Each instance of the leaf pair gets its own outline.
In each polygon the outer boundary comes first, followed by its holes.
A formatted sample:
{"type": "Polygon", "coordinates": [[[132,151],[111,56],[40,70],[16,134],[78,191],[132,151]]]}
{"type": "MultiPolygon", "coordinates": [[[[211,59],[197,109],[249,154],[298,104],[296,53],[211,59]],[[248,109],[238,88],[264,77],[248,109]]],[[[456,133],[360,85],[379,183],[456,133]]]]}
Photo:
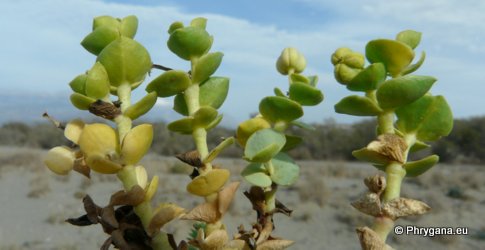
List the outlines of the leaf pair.
{"type": "Polygon", "coordinates": [[[268,165],[261,163],[251,163],[243,170],[241,174],[245,180],[254,185],[261,187],[267,187],[271,186],[273,182],[279,185],[287,186],[293,184],[297,179],[299,175],[299,166],[293,161],[291,157],[284,153],[279,153],[271,159],[271,170],[268,170],[268,165]]]}

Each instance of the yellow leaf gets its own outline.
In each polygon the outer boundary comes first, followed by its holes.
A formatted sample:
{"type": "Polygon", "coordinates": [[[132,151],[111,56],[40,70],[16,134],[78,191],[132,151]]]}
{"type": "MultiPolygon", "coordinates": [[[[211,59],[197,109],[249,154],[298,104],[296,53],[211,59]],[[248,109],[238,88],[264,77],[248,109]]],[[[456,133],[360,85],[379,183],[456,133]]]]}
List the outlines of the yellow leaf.
{"type": "Polygon", "coordinates": [[[230,173],[227,169],[213,169],[205,175],[198,176],[189,183],[187,187],[187,191],[195,195],[202,196],[207,196],[218,191],[225,184],[229,177],[230,173]]]}
{"type": "Polygon", "coordinates": [[[106,124],[97,123],[85,125],[82,133],[79,139],[79,145],[82,151],[88,156],[92,154],[99,154],[104,155],[111,154],[116,152],[117,144],[117,136],[115,130],[111,127],[106,124]]]}
{"type": "Polygon", "coordinates": [[[153,130],[152,125],[148,124],[143,124],[134,128],[128,132],[123,141],[121,152],[121,154],[125,164],[129,165],[136,164],[148,151],[151,145],[153,137],[153,130]]]}
{"type": "Polygon", "coordinates": [[[47,155],[44,160],[45,165],[52,171],[57,174],[62,175],[66,175],[72,170],[74,163],[75,157],[75,153],[68,148],[63,146],[55,147],[48,151],[47,155]]]}
{"type": "Polygon", "coordinates": [[[82,120],[78,119],[74,119],[67,124],[64,131],[64,136],[69,140],[75,144],[79,144],[79,140],[83,130],[85,124],[82,120]]]}
{"type": "Polygon", "coordinates": [[[91,154],[86,158],[86,162],[89,167],[94,171],[105,174],[113,174],[118,172],[122,167],[121,165],[112,161],[111,161],[101,154],[91,154]]]}

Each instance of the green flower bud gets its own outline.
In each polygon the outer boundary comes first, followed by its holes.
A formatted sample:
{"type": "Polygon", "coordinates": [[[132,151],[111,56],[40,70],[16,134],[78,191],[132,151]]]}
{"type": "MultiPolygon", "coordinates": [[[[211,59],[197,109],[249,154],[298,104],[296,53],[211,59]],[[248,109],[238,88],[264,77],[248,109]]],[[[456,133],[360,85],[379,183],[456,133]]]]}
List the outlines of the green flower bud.
{"type": "Polygon", "coordinates": [[[352,68],[356,68],[360,69],[364,67],[365,62],[365,58],[363,54],[356,52],[353,51],[348,48],[343,47],[338,49],[333,53],[331,57],[331,61],[333,65],[341,64],[345,64],[350,67],[352,68]]]}
{"type": "Polygon", "coordinates": [[[300,73],[305,69],[306,65],[306,59],[297,49],[289,47],[291,48],[285,48],[282,52],[276,63],[276,67],[279,72],[284,75],[288,75],[290,71],[293,71],[293,73],[300,73]]]}
{"type": "MultiPolygon", "coordinates": [[[[168,47],[171,51],[182,59],[189,60],[200,57],[209,51],[212,45],[213,39],[205,29],[199,27],[187,26],[189,27],[179,28],[173,30],[167,43],[168,47]]],[[[169,30],[172,31],[172,26],[169,30]]]]}
{"type": "Polygon", "coordinates": [[[337,81],[342,84],[345,85],[351,82],[354,77],[362,70],[353,68],[350,67],[345,64],[337,64],[335,67],[334,71],[334,75],[337,81]]]}

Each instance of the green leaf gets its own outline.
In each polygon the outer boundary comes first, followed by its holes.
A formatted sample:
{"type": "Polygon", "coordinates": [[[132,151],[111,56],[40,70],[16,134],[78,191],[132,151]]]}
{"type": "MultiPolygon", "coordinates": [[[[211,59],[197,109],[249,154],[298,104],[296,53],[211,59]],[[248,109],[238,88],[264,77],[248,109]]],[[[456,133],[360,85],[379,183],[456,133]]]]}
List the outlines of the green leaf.
{"type": "Polygon", "coordinates": [[[97,55],[107,46],[112,42],[120,37],[118,30],[112,27],[107,26],[103,26],[96,29],[86,36],[81,43],[81,44],[86,50],[95,55],[97,55]]]}
{"type": "Polygon", "coordinates": [[[217,70],[220,65],[222,61],[223,55],[224,54],[220,52],[216,52],[214,53],[210,53],[203,56],[195,63],[193,72],[192,73],[192,81],[195,83],[201,83],[206,80],[217,70]]]}
{"type": "Polygon", "coordinates": [[[424,51],[421,54],[420,59],[414,64],[410,65],[406,68],[403,70],[402,75],[406,75],[412,73],[421,67],[422,63],[423,64],[426,57],[426,55],[424,51]]]}
{"type": "Polygon", "coordinates": [[[430,145],[423,142],[419,140],[416,140],[415,144],[410,148],[410,152],[416,152],[421,150],[426,149],[430,147],[430,145]]]}
{"type": "Polygon", "coordinates": [[[407,76],[398,77],[387,81],[382,84],[376,92],[376,96],[379,104],[381,108],[386,109],[392,109],[400,107],[411,103],[417,100],[426,94],[432,86],[436,80],[435,78],[428,76],[405,75],[407,76]]]}
{"type": "Polygon", "coordinates": [[[137,31],[138,25],[138,20],[136,16],[132,15],[128,16],[127,16],[121,20],[120,29],[120,34],[124,36],[133,39],[137,31]]]}
{"type": "Polygon", "coordinates": [[[316,87],[317,84],[319,79],[317,75],[313,75],[315,76],[308,76],[309,81],[310,80],[309,84],[314,87],[316,87]]]}
{"type": "Polygon", "coordinates": [[[296,101],[302,105],[307,106],[313,106],[317,105],[321,102],[322,102],[324,97],[322,92],[318,89],[308,84],[300,82],[295,82],[290,85],[289,91],[289,95],[290,99],[296,101]]]}
{"type": "Polygon", "coordinates": [[[190,86],[191,81],[187,73],[181,70],[171,70],[165,72],[150,82],[146,88],[146,91],[149,92],[156,91],[159,97],[167,97],[175,95],[182,92],[190,86]]]}
{"type": "Polygon", "coordinates": [[[167,43],[168,48],[175,54],[181,58],[187,60],[200,57],[208,51],[212,45],[213,40],[212,36],[209,35],[206,30],[199,27],[187,26],[189,27],[178,28],[172,32],[167,43]]]}
{"type": "Polygon", "coordinates": [[[421,40],[422,33],[412,30],[406,30],[401,32],[396,36],[396,40],[406,44],[413,49],[415,49],[419,44],[421,40]]]}
{"type": "Polygon", "coordinates": [[[267,119],[272,122],[276,122],[281,121],[290,122],[299,118],[303,115],[303,110],[300,104],[294,101],[284,97],[274,96],[266,97],[260,102],[259,109],[260,113],[267,119]]]}
{"type": "MultiPolygon", "coordinates": [[[[200,85],[199,94],[199,101],[201,106],[208,106],[212,107],[216,109],[220,108],[224,102],[227,96],[229,88],[229,78],[223,77],[211,77],[200,85]]],[[[174,100],[174,110],[180,114],[187,116],[188,114],[188,109],[183,94],[177,94],[174,100]]]]}
{"type": "Polygon", "coordinates": [[[357,150],[353,151],[352,154],[354,157],[362,161],[364,161],[379,165],[386,165],[388,164],[390,160],[386,157],[374,151],[368,150],[368,149],[364,147],[364,148],[357,150]]]}
{"type": "Polygon", "coordinates": [[[217,110],[213,108],[208,106],[205,106],[200,108],[196,111],[193,116],[194,118],[194,127],[200,127],[205,128],[207,127],[217,118],[218,114],[217,110]]]}
{"type": "Polygon", "coordinates": [[[398,118],[397,123],[397,127],[402,131],[408,134],[415,133],[417,138],[422,141],[434,141],[440,138],[440,137],[448,135],[451,131],[453,126],[453,114],[445,98],[441,96],[435,96],[427,95],[414,102],[396,110],[396,114],[398,118]]]}
{"type": "Polygon", "coordinates": [[[154,91],[148,94],[140,100],[134,104],[130,106],[125,110],[124,115],[128,117],[132,120],[134,120],[147,113],[155,104],[157,100],[157,93],[154,91]]]}
{"type": "Polygon", "coordinates": [[[412,61],[414,57],[414,53],[413,49],[406,44],[398,41],[385,39],[378,39],[369,42],[366,46],[366,56],[368,60],[372,63],[376,63],[380,62],[384,64],[388,72],[394,77],[400,74],[412,61]]]}
{"type": "Polygon", "coordinates": [[[71,93],[70,99],[71,103],[77,108],[81,110],[88,110],[90,105],[96,101],[97,100],[78,93],[73,93],[72,95],[71,93]]]}
{"type": "Polygon", "coordinates": [[[291,124],[306,130],[310,131],[314,131],[315,129],[315,127],[309,124],[299,121],[292,121],[291,124]]]}
{"type": "Polygon", "coordinates": [[[225,139],[220,143],[213,149],[210,152],[207,156],[207,157],[203,159],[203,163],[209,163],[213,161],[222,151],[231,145],[234,144],[235,140],[235,138],[234,137],[230,137],[225,139]]]}
{"type": "Polygon", "coordinates": [[[94,66],[88,72],[85,84],[85,91],[86,95],[92,98],[97,99],[101,99],[105,97],[109,94],[110,88],[108,75],[105,69],[101,63],[96,62],[94,66]]]}
{"type": "Polygon", "coordinates": [[[76,76],[69,84],[69,85],[73,91],[80,94],[85,95],[85,85],[87,77],[87,74],[83,74],[76,76]]]}
{"type": "Polygon", "coordinates": [[[274,88],[274,94],[277,96],[283,97],[287,97],[285,93],[280,89],[278,88],[274,88]]]}
{"type": "Polygon", "coordinates": [[[177,132],[183,134],[191,134],[193,130],[194,126],[194,118],[190,117],[186,117],[188,118],[183,118],[179,120],[177,120],[168,124],[167,127],[170,131],[177,132]]]}
{"type": "Polygon", "coordinates": [[[184,24],[181,22],[173,22],[170,26],[168,32],[168,34],[171,34],[176,30],[184,27],[184,24]]]}
{"type": "Polygon", "coordinates": [[[291,135],[285,134],[286,142],[284,146],[281,151],[283,151],[285,152],[295,148],[303,142],[303,138],[298,136],[291,135]]]}
{"type": "Polygon", "coordinates": [[[214,128],[222,121],[223,117],[222,113],[221,115],[218,115],[210,124],[205,127],[206,131],[208,131],[214,128]]]}
{"type": "Polygon", "coordinates": [[[310,83],[310,79],[303,75],[295,73],[294,73],[290,75],[290,82],[293,83],[299,82],[304,83],[310,84],[308,83],[310,83]]]}
{"type": "Polygon", "coordinates": [[[207,19],[202,17],[199,17],[195,18],[191,21],[190,26],[195,27],[201,28],[202,29],[206,29],[207,19]]]}
{"type": "Polygon", "coordinates": [[[111,27],[117,29],[120,24],[120,20],[111,16],[103,15],[105,16],[100,16],[96,17],[93,19],[93,23],[92,30],[94,30],[100,27],[105,26],[111,27]]]}
{"type": "Polygon", "coordinates": [[[427,157],[420,160],[416,161],[409,162],[403,165],[403,169],[404,167],[406,171],[406,177],[416,177],[422,174],[428,170],[436,164],[439,160],[439,156],[435,155],[432,155],[427,157]]]}
{"type": "Polygon", "coordinates": [[[335,112],[343,114],[347,114],[357,116],[374,116],[379,114],[382,111],[370,98],[354,95],[348,96],[344,98],[338,103],[334,106],[335,112]]]}
{"type": "Polygon", "coordinates": [[[378,87],[380,83],[384,82],[386,78],[386,72],[384,64],[380,63],[373,63],[359,73],[346,85],[348,90],[355,91],[364,91],[374,90],[378,87]]]}
{"type": "Polygon", "coordinates": [[[244,152],[244,156],[248,161],[255,162],[267,162],[277,154],[284,146],[286,142],[285,136],[283,134],[272,129],[268,128],[257,131],[250,136],[246,144],[244,152]]]}
{"type": "Polygon", "coordinates": [[[148,52],[141,44],[129,38],[121,37],[109,44],[98,56],[97,61],[101,62],[105,68],[109,76],[110,82],[111,85],[117,87],[122,84],[127,83],[131,85],[137,84],[145,78],[146,74],[150,71],[152,64],[150,56],[148,52]]]}
{"type": "Polygon", "coordinates": [[[273,182],[279,185],[286,186],[293,184],[298,179],[299,173],[299,166],[295,163],[291,157],[284,153],[279,153],[271,160],[273,167],[274,172],[270,176],[273,182]]]}
{"type": "Polygon", "coordinates": [[[250,163],[241,173],[241,174],[245,180],[249,182],[250,184],[261,187],[267,187],[271,186],[272,182],[271,178],[269,177],[265,168],[263,164],[259,163],[250,163]]]}

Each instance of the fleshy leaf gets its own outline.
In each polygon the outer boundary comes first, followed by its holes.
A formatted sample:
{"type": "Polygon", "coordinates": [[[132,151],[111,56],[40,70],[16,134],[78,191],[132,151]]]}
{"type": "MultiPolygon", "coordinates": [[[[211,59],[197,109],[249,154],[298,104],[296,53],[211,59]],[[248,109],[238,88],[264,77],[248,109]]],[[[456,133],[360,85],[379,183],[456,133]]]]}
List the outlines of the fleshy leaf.
{"type": "Polygon", "coordinates": [[[426,149],[430,147],[430,145],[423,142],[419,140],[418,139],[412,147],[411,146],[410,152],[416,152],[421,150],[426,149]]]}
{"type": "Polygon", "coordinates": [[[290,79],[291,83],[294,83],[299,82],[308,84],[310,83],[310,79],[303,75],[294,73],[290,75],[290,79]]]}
{"type": "Polygon", "coordinates": [[[322,92],[318,89],[308,84],[300,82],[295,82],[290,85],[289,92],[289,98],[305,106],[313,106],[317,105],[321,102],[322,102],[324,97],[322,92]]]}
{"type": "Polygon", "coordinates": [[[413,49],[406,44],[398,41],[385,39],[378,39],[369,42],[366,46],[366,56],[368,60],[372,63],[382,62],[386,66],[386,70],[394,77],[400,74],[412,61],[414,57],[414,53],[413,49]]]}
{"type": "Polygon", "coordinates": [[[412,103],[396,110],[396,114],[398,118],[397,127],[402,131],[406,133],[416,133],[417,139],[424,141],[434,141],[440,138],[440,137],[448,135],[451,131],[453,126],[453,114],[446,100],[443,96],[435,96],[427,95],[412,103]]]}
{"type": "Polygon", "coordinates": [[[73,93],[72,95],[71,93],[70,99],[71,103],[77,108],[81,110],[88,110],[90,105],[96,101],[97,100],[78,93],[73,93]]]}
{"type": "Polygon", "coordinates": [[[402,166],[405,168],[407,177],[416,177],[422,174],[428,170],[436,164],[439,160],[439,156],[435,155],[432,155],[417,161],[408,162],[402,166]]]}
{"type": "Polygon", "coordinates": [[[346,85],[348,90],[357,91],[367,91],[376,89],[380,83],[384,82],[386,78],[386,70],[384,64],[380,63],[373,63],[367,67],[359,73],[346,85]]]}
{"type": "Polygon", "coordinates": [[[94,171],[104,174],[112,174],[116,173],[123,168],[122,167],[122,166],[108,159],[103,155],[102,154],[94,153],[95,154],[91,154],[86,158],[86,162],[89,167],[94,171]]]}
{"type": "Polygon", "coordinates": [[[150,82],[146,88],[146,91],[149,92],[156,91],[159,97],[167,97],[175,95],[182,92],[190,86],[191,81],[187,73],[181,70],[171,70],[166,72],[165,72],[150,82]]]}
{"type": "Polygon", "coordinates": [[[49,150],[44,160],[44,164],[53,172],[59,175],[66,175],[73,169],[75,157],[75,153],[68,148],[63,146],[59,146],[53,148],[49,150]]]}
{"type": "Polygon", "coordinates": [[[241,174],[245,180],[249,182],[250,184],[261,187],[267,187],[271,186],[272,182],[272,181],[265,168],[263,164],[259,163],[250,163],[241,173],[241,174]]]}
{"type": "Polygon", "coordinates": [[[86,94],[85,91],[85,87],[87,76],[87,74],[82,74],[77,76],[69,83],[69,84],[72,90],[77,93],[84,95],[86,94]]]}
{"type": "Polygon", "coordinates": [[[101,99],[108,95],[110,88],[108,75],[104,67],[100,62],[96,62],[94,66],[88,72],[85,84],[85,92],[87,96],[96,99],[101,99]]]}
{"type": "Polygon", "coordinates": [[[152,64],[150,56],[147,50],[139,43],[129,38],[121,37],[109,44],[98,56],[97,61],[102,63],[108,73],[111,85],[116,87],[124,83],[129,83],[130,85],[137,84],[145,78],[146,74],[150,71],[152,64]]]}
{"type": "Polygon", "coordinates": [[[296,121],[292,121],[291,124],[306,130],[310,131],[314,131],[315,129],[315,127],[309,124],[305,123],[304,122],[295,120],[296,121]]]}
{"type": "Polygon", "coordinates": [[[408,75],[392,79],[391,79],[383,83],[376,92],[376,96],[380,107],[384,109],[391,109],[403,106],[411,103],[417,100],[426,94],[432,86],[436,80],[435,78],[428,76],[408,75]]]}
{"type": "Polygon", "coordinates": [[[81,44],[86,50],[95,55],[97,55],[107,46],[112,42],[120,37],[118,30],[114,27],[107,26],[103,26],[97,28],[91,33],[84,38],[81,44]]]}
{"type": "MultiPolygon", "coordinates": [[[[199,100],[201,106],[210,106],[216,109],[220,108],[224,102],[227,96],[229,88],[229,78],[223,77],[211,77],[201,84],[199,92],[199,100]]],[[[186,116],[188,115],[188,110],[184,98],[183,94],[177,94],[174,100],[174,110],[179,113],[186,116]]]]}
{"type": "Polygon", "coordinates": [[[99,154],[103,155],[115,153],[117,148],[118,140],[115,130],[111,127],[105,124],[99,123],[95,123],[93,124],[86,124],[83,129],[83,131],[79,139],[79,145],[83,153],[88,154],[99,154]]]}
{"type": "Polygon", "coordinates": [[[200,175],[195,178],[189,183],[187,187],[187,191],[194,195],[203,196],[207,196],[216,192],[225,184],[228,179],[230,174],[228,170],[224,169],[214,169],[210,171],[205,175],[200,175]]]}
{"type": "Polygon", "coordinates": [[[130,106],[125,110],[124,115],[128,117],[132,120],[134,120],[147,113],[155,104],[157,100],[157,93],[154,91],[149,93],[140,100],[134,104],[130,106]]]}
{"type": "Polygon", "coordinates": [[[217,110],[209,106],[205,106],[203,107],[202,107],[194,113],[193,117],[194,119],[194,127],[200,127],[205,128],[207,127],[217,118],[218,114],[217,110]]]}
{"type": "Polygon", "coordinates": [[[194,27],[198,27],[199,28],[204,29],[206,28],[207,20],[207,19],[202,17],[198,17],[191,20],[190,25],[190,26],[194,27]]]}
{"type": "Polygon", "coordinates": [[[352,154],[354,157],[362,161],[365,161],[373,163],[379,165],[386,165],[388,164],[390,160],[386,157],[374,151],[368,150],[368,149],[364,147],[364,148],[357,150],[353,151],[352,154]]]}
{"type": "Polygon", "coordinates": [[[403,70],[402,75],[406,75],[412,73],[421,67],[422,63],[423,64],[426,57],[426,53],[423,51],[421,54],[420,59],[414,64],[408,66],[408,67],[403,70]]]}
{"type": "Polygon", "coordinates": [[[290,150],[293,149],[299,145],[303,142],[303,138],[298,136],[290,135],[286,134],[285,136],[286,140],[285,146],[283,147],[281,151],[285,152],[290,150]]]}
{"type": "Polygon", "coordinates": [[[82,133],[85,124],[82,120],[78,119],[74,119],[67,124],[64,130],[64,136],[69,140],[75,144],[79,144],[79,139],[82,133]]]}
{"type": "Polygon", "coordinates": [[[199,27],[187,26],[189,27],[178,28],[172,32],[167,43],[169,49],[175,54],[181,58],[186,60],[190,60],[193,58],[197,58],[201,56],[209,50],[212,45],[213,40],[212,36],[209,35],[206,30],[199,27]]]}
{"type": "Polygon", "coordinates": [[[126,37],[131,38],[133,39],[137,31],[138,25],[138,20],[136,16],[133,15],[127,16],[122,19],[120,25],[120,34],[126,37]]]}
{"type": "Polygon", "coordinates": [[[412,30],[406,30],[397,34],[396,39],[396,40],[406,44],[412,48],[413,49],[415,49],[419,44],[421,40],[422,33],[412,30]]]}
{"type": "Polygon", "coordinates": [[[285,93],[280,89],[278,88],[274,88],[274,94],[277,96],[283,97],[287,97],[285,93]]]}
{"type": "Polygon", "coordinates": [[[264,97],[260,103],[259,108],[260,113],[267,119],[272,122],[284,121],[285,122],[290,122],[299,118],[303,115],[303,111],[302,106],[298,103],[294,101],[284,97],[274,96],[264,97]]]}
{"type": "Polygon", "coordinates": [[[194,118],[190,117],[188,117],[178,120],[177,120],[168,124],[167,127],[170,131],[177,132],[184,134],[191,134],[194,128],[194,118]]]}
{"type": "Polygon", "coordinates": [[[254,162],[267,162],[277,154],[284,146],[286,142],[286,138],[283,134],[272,129],[265,129],[259,130],[251,135],[247,141],[244,153],[244,157],[249,161],[254,162]]]}
{"type": "Polygon", "coordinates": [[[335,112],[343,114],[347,114],[357,116],[374,116],[379,114],[382,111],[370,98],[354,95],[348,96],[344,98],[338,103],[335,106],[335,112]]]}
{"type": "Polygon", "coordinates": [[[140,161],[143,156],[148,152],[152,143],[153,137],[153,128],[151,124],[142,124],[135,127],[128,132],[124,138],[121,149],[121,155],[123,159],[125,164],[130,165],[135,164],[140,161]]]}
{"type": "Polygon", "coordinates": [[[271,178],[275,183],[279,185],[286,186],[293,184],[298,178],[299,174],[299,166],[295,163],[291,157],[284,153],[278,153],[271,161],[273,165],[274,172],[271,174],[271,178]]]}
{"type": "Polygon", "coordinates": [[[93,24],[92,29],[94,30],[100,27],[105,26],[111,27],[114,28],[118,28],[119,24],[120,24],[119,19],[113,17],[111,16],[105,15],[103,16],[99,16],[94,18],[93,20],[93,24]]]}
{"type": "Polygon", "coordinates": [[[257,131],[263,129],[272,127],[271,126],[271,124],[263,118],[261,117],[254,117],[239,124],[239,125],[236,131],[236,138],[238,142],[241,146],[245,147],[247,141],[252,134],[257,131]]]}
{"type": "Polygon", "coordinates": [[[214,128],[222,121],[223,117],[222,113],[221,115],[219,115],[209,124],[205,127],[206,131],[208,131],[214,128]]]}
{"type": "Polygon", "coordinates": [[[210,53],[205,55],[198,59],[194,66],[194,68],[192,74],[192,81],[195,83],[201,83],[209,78],[218,68],[222,61],[223,53],[219,52],[214,52],[216,53],[210,53]]]}

